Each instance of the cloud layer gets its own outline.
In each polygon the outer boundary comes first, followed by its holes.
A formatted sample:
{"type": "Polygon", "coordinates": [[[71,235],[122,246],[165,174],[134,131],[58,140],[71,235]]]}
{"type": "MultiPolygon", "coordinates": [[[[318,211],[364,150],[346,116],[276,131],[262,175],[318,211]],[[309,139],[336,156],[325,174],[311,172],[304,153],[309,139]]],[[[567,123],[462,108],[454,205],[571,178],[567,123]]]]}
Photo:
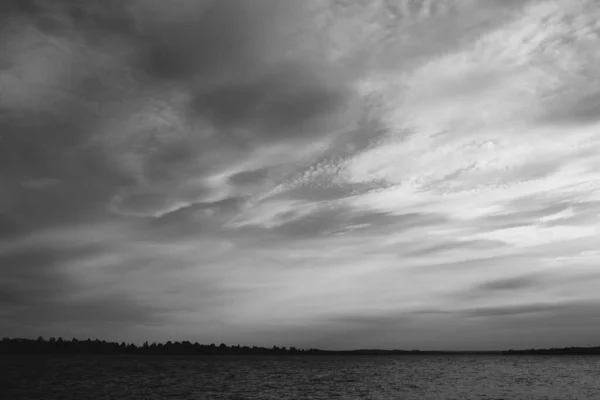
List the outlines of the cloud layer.
{"type": "Polygon", "coordinates": [[[594,0],[483,1],[407,0],[355,1],[196,0],[58,1],[6,1],[0,8],[0,299],[0,326],[10,335],[100,336],[118,340],[165,340],[185,338],[201,341],[334,348],[486,348],[587,345],[595,339],[600,231],[600,73],[600,9],[594,0]]]}

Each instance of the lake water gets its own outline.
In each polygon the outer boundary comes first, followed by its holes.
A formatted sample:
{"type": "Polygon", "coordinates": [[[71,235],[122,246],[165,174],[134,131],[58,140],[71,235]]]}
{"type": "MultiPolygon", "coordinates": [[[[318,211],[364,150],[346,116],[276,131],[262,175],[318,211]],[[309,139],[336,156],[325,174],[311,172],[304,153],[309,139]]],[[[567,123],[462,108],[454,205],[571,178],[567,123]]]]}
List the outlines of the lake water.
{"type": "Polygon", "coordinates": [[[223,357],[187,356],[0,356],[0,398],[4,400],[31,399],[49,400],[56,399],[140,399],[278,399],[454,399],[458,400],[477,399],[497,400],[504,399],[558,399],[563,400],[600,399],[600,356],[454,356],[450,357],[418,356],[355,356],[351,357],[319,356],[229,356],[223,357]]]}

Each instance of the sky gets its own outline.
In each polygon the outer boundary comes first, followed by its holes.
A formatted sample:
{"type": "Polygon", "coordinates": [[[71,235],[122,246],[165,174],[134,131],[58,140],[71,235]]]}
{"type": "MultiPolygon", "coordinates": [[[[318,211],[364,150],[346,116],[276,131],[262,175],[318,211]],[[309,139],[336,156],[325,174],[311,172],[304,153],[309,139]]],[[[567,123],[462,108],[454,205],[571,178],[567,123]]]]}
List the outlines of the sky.
{"type": "Polygon", "coordinates": [[[599,345],[600,307],[600,60],[600,5],[594,0],[110,0],[4,0],[0,6],[0,332],[3,336],[89,338],[135,342],[176,340],[249,345],[336,349],[368,348],[468,350],[599,345]]]}

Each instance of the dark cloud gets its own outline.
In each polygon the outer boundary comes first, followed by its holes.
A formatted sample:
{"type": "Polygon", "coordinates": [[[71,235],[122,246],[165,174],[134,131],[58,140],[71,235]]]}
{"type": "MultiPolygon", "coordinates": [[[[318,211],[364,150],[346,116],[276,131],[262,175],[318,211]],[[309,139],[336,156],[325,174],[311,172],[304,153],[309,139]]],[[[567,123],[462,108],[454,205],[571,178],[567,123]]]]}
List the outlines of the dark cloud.
{"type": "Polygon", "coordinates": [[[135,40],[135,29],[125,1],[24,1],[4,2],[0,5],[0,49],[3,81],[9,83],[0,100],[0,238],[2,245],[0,256],[0,300],[3,324],[19,331],[34,334],[44,326],[68,324],[72,327],[82,323],[100,324],[113,322],[148,323],[160,319],[159,311],[113,288],[84,282],[65,268],[108,253],[98,237],[95,245],[81,245],[74,236],[67,247],[56,242],[37,247],[27,242],[38,232],[57,232],[70,226],[112,220],[107,207],[114,195],[123,189],[134,187],[137,177],[123,169],[106,147],[105,126],[116,114],[118,103],[129,89],[121,84],[129,79],[124,74],[127,58],[111,51],[135,40]],[[38,79],[37,72],[49,75],[38,79]]]}
{"type": "Polygon", "coordinates": [[[522,276],[500,279],[492,280],[488,282],[482,284],[477,287],[477,289],[485,292],[494,291],[515,291],[519,290],[530,289],[537,286],[541,283],[541,276],[531,275],[525,275],[527,276],[522,276]]]}
{"type": "Polygon", "coordinates": [[[191,94],[188,117],[206,122],[218,129],[218,141],[233,146],[252,146],[263,142],[281,139],[306,139],[306,135],[320,135],[329,122],[328,114],[334,114],[344,108],[350,100],[351,94],[347,85],[349,72],[326,63],[323,56],[300,45],[301,32],[297,27],[306,20],[306,8],[295,1],[259,0],[250,2],[242,0],[222,0],[218,1],[182,1],[177,11],[158,2],[137,3],[133,9],[138,27],[139,66],[153,81],[178,83],[182,89],[191,94]]]}
{"type": "Polygon", "coordinates": [[[261,0],[250,2],[240,0],[202,1],[179,1],[176,7],[155,1],[136,3],[136,18],[141,29],[143,46],[140,66],[152,76],[159,79],[185,80],[198,75],[213,77],[220,74],[236,72],[245,67],[251,68],[262,61],[266,49],[265,41],[269,40],[272,27],[269,10],[274,14],[278,8],[275,1],[261,0]]]}
{"type": "Polygon", "coordinates": [[[107,322],[152,323],[162,318],[160,309],[143,304],[123,293],[116,292],[108,288],[103,288],[100,292],[82,283],[65,271],[64,264],[68,262],[75,262],[100,253],[105,250],[102,245],[88,245],[67,249],[41,247],[10,251],[0,254],[1,277],[0,282],[0,307],[2,308],[4,321],[10,325],[20,327],[21,331],[36,335],[34,331],[28,331],[29,327],[43,326],[48,324],[89,323],[101,324],[107,322]]]}
{"type": "Polygon", "coordinates": [[[410,253],[411,256],[420,256],[438,253],[450,250],[463,249],[476,249],[480,250],[491,249],[506,246],[504,242],[489,240],[469,240],[467,241],[451,241],[426,247],[422,249],[416,250],[410,253]]]}
{"type": "Polygon", "coordinates": [[[200,213],[209,214],[217,214],[222,217],[228,214],[231,214],[238,210],[247,200],[247,198],[242,196],[238,197],[229,197],[221,200],[210,202],[203,202],[195,203],[183,209],[167,214],[156,220],[157,224],[177,220],[181,217],[186,218],[191,214],[196,214],[200,213]]]}
{"type": "Polygon", "coordinates": [[[500,267],[508,263],[516,265],[530,261],[527,257],[508,255],[491,255],[450,262],[446,262],[442,261],[437,263],[432,263],[425,266],[419,266],[412,269],[415,273],[425,274],[427,275],[452,270],[461,273],[474,270],[488,269],[494,266],[500,267]]]}
{"type": "MultiPolygon", "coordinates": [[[[390,185],[384,182],[376,181],[372,181],[365,183],[339,183],[334,181],[337,174],[337,168],[333,168],[329,169],[330,165],[322,168],[326,171],[324,175],[320,174],[319,167],[303,171],[294,178],[298,179],[297,184],[293,187],[272,196],[271,199],[276,199],[297,200],[311,202],[317,202],[335,200],[341,200],[360,195],[365,194],[373,190],[385,188],[390,185]]],[[[289,180],[294,182],[293,175],[289,180]]]]}
{"type": "MultiPolygon", "coordinates": [[[[335,159],[336,157],[345,158],[357,155],[370,148],[376,147],[389,131],[389,127],[384,124],[382,117],[382,111],[368,104],[363,105],[360,116],[357,120],[354,128],[342,135],[336,138],[333,144],[324,156],[329,159],[335,159]]],[[[394,132],[400,138],[406,138],[416,133],[416,131],[411,129],[403,128],[394,132]]]]}
{"type": "MultiPolygon", "coordinates": [[[[103,61],[118,55],[113,51],[129,47],[138,58],[131,66],[137,85],[171,81],[181,83],[179,89],[190,94],[193,99],[188,115],[208,121],[221,130],[215,137],[187,134],[166,138],[163,132],[143,132],[148,140],[131,139],[131,144],[117,148],[107,147],[114,139],[104,136],[101,126],[127,92],[123,84],[131,85],[120,66],[86,64],[78,50],[70,48],[72,53],[51,54],[57,57],[74,57],[66,60],[75,70],[66,80],[40,90],[50,97],[43,107],[22,103],[0,109],[0,179],[5,193],[1,211],[11,215],[18,225],[33,228],[85,218],[104,217],[108,208],[126,215],[160,215],[177,207],[202,201],[212,190],[203,183],[203,178],[240,154],[231,148],[247,147],[232,127],[253,131],[250,145],[285,134],[317,116],[322,116],[336,107],[342,89],[322,80],[322,71],[306,59],[272,64],[273,57],[282,59],[292,41],[281,30],[298,18],[296,3],[265,0],[250,2],[234,0],[213,1],[182,1],[177,8],[158,1],[81,1],[63,0],[50,3],[41,1],[3,2],[4,15],[14,22],[23,17],[20,26],[32,25],[48,38],[60,36],[70,43],[83,34],[89,48],[79,50],[97,52],[103,61]],[[125,173],[114,156],[117,151],[126,157],[140,159],[141,175],[125,173]],[[47,186],[42,196],[23,182],[41,182],[41,178],[61,183],[47,186]],[[104,41],[109,35],[116,35],[119,41],[104,41]]],[[[20,73],[22,60],[12,64],[11,52],[2,53],[12,73],[20,73]]],[[[14,28],[11,39],[17,39],[22,32],[14,28]]],[[[126,65],[129,60],[125,53],[118,61],[126,65]]],[[[5,222],[3,230],[7,231],[12,223],[5,222]]],[[[30,50],[32,55],[37,55],[37,47],[30,50]]],[[[23,86],[38,84],[24,81],[23,86]]],[[[52,40],[44,44],[52,48],[52,40]]]]}
{"type": "Polygon", "coordinates": [[[0,264],[2,268],[2,277],[0,281],[0,290],[5,306],[23,306],[44,304],[61,298],[76,288],[76,284],[68,276],[61,272],[61,263],[91,254],[99,249],[92,247],[82,247],[75,250],[65,251],[52,248],[37,248],[12,251],[0,254],[0,264]]]}
{"type": "Polygon", "coordinates": [[[131,12],[132,0],[88,0],[84,1],[72,0],[63,0],[64,13],[70,17],[74,27],[81,31],[85,32],[96,37],[109,34],[113,34],[129,36],[135,34],[135,21],[131,12]]]}
{"type": "Polygon", "coordinates": [[[334,200],[338,200],[349,197],[353,194],[353,189],[352,185],[316,185],[311,181],[281,192],[270,197],[270,199],[297,200],[307,202],[317,202],[334,200]]]}
{"type": "Polygon", "coordinates": [[[25,232],[42,227],[106,217],[108,201],[120,187],[132,185],[132,177],[124,173],[107,154],[99,136],[99,127],[107,120],[104,111],[108,111],[121,96],[123,88],[114,83],[125,78],[116,78],[106,71],[110,64],[96,65],[83,56],[104,54],[97,43],[88,43],[88,49],[75,42],[81,37],[96,36],[105,38],[117,29],[113,20],[126,17],[123,2],[90,0],[81,2],[69,0],[52,1],[20,1],[2,5],[14,23],[6,42],[22,43],[21,47],[3,52],[3,57],[7,64],[7,74],[20,78],[17,87],[9,89],[25,93],[24,98],[13,101],[9,91],[0,108],[0,183],[5,194],[0,210],[10,215],[25,232]],[[27,71],[50,60],[48,82],[43,82],[27,71]],[[37,27],[37,42],[27,35],[27,28],[37,27]],[[53,62],[58,68],[69,67],[72,71],[53,70],[53,62]]]}
{"type": "Polygon", "coordinates": [[[35,0],[7,0],[2,2],[0,6],[1,15],[5,16],[9,16],[15,14],[27,14],[35,12],[37,8],[35,5],[35,0]]]}
{"type": "Polygon", "coordinates": [[[4,214],[0,214],[0,241],[4,239],[10,239],[15,237],[19,234],[20,230],[19,224],[14,218],[9,215],[4,214]]]}
{"type": "Polygon", "coordinates": [[[212,162],[213,158],[200,148],[200,143],[196,141],[188,135],[182,135],[181,137],[171,138],[167,141],[161,142],[150,136],[150,141],[159,143],[153,143],[152,150],[144,154],[144,177],[153,182],[167,182],[187,177],[194,168],[198,168],[201,172],[208,167],[209,161],[212,162]]]}
{"type": "Polygon", "coordinates": [[[269,173],[269,168],[262,168],[260,169],[240,172],[233,175],[229,178],[230,182],[235,185],[250,185],[254,184],[259,183],[267,178],[269,173]]]}
{"type": "Polygon", "coordinates": [[[62,36],[76,32],[83,36],[90,43],[98,43],[111,35],[121,35],[129,37],[135,33],[135,22],[129,10],[129,6],[132,2],[128,0],[87,0],[83,1],[71,0],[56,0],[49,2],[42,0],[5,0],[0,7],[0,21],[4,20],[3,27],[11,21],[17,23],[26,23],[36,27],[39,31],[52,36],[62,36]]]}
{"type": "Polygon", "coordinates": [[[194,203],[163,215],[157,218],[146,218],[140,222],[140,227],[146,234],[149,238],[153,238],[167,240],[175,240],[179,238],[188,238],[192,235],[197,238],[208,236],[214,237],[225,236],[230,236],[232,233],[223,228],[223,224],[230,218],[234,216],[248,199],[245,197],[231,197],[225,199],[213,202],[202,202],[194,203]]]}
{"type": "Polygon", "coordinates": [[[240,154],[236,151],[230,151],[219,144],[209,143],[185,133],[180,136],[167,138],[162,141],[154,137],[149,138],[141,143],[132,143],[130,149],[125,150],[125,161],[129,156],[139,160],[139,170],[135,173],[136,183],[123,188],[115,195],[111,204],[112,210],[119,214],[143,216],[159,216],[178,208],[206,201],[214,192],[214,186],[207,184],[206,179],[212,173],[232,162],[239,160],[240,154]]]}
{"type": "Polygon", "coordinates": [[[497,306],[478,308],[474,308],[465,310],[462,312],[468,316],[477,317],[497,317],[514,316],[528,314],[549,313],[553,313],[564,310],[567,306],[566,304],[558,303],[559,304],[547,303],[531,303],[531,304],[504,306],[497,306]]]}
{"type": "Polygon", "coordinates": [[[81,112],[68,113],[64,110],[58,115],[49,115],[33,111],[23,112],[4,112],[0,117],[0,172],[2,178],[5,202],[2,206],[3,210],[25,230],[43,226],[68,223],[83,218],[90,218],[105,214],[105,206],[117,187],[130,183],[129,178],[122,173],[104,157],[101,149],[89,145],[90,131],[94,125],[93,119],[81,112]],[[43,188],[43,196],[36,190],[21,183],[42,178],[60,181],[60,185],[50,186],[43,188]]]}
{"type": "Polygon", "coordinates": [[[302,201],[314,202],[325,201],[332,201],[339,200],[350,197],[354,194],[356,189],[355,185],[316,185],[311,182],[289,190],[283,193],[281,197],[285,198],[289,198],[302,201]]]}
{"type": "Polygon", "coordinates": [[[390,226],[394,226],[397,231],[438,222],[437,216],[415,213],[400,215],[394,215],[381,212],[360,212],[344,207],[318,209],[295,219],[294,212],[281,218],[285,219],[289,217],[288,221],[276,227],[272,231],[283,238],[313,238],[322,235],[341,234],[357,229],[368,227],[371,233],[375,229],[390,226]]]}
{"type": "Polygon", "coordinates": [[[37,1],[33,0],[5,0],[0,3],[0,24],[1,22],[0,29],[4,28],[6,21],[10,18],[21,17],[25,17],[39,13],[41,9],[37,1]]]}
{"type": "MultiPolygon", "coordinates": [[[[120,153],[123,160],[137,159],[141,166],[137,176],[128,176],[133,182],[108,182],[95,197],[97,203],[105,203],[112,192],[111,209],[120,215],[159,215],[183,204],[203,201],[213,191],[202,182],[209,175],[228,163],[240,159],[257,146],[282,139],[309,142],[318,135],[325,135],[335,127],[339,116],[354,99],[348,84],[350,76],[344,68],[330,65],[319,51],[306,46],[306,36],[298,27],[305,27],[307,8],[295,1],[261,0],[254,1],[232,0],[208,1],[179,0],[176,6],[159,1],[83,1],[64,0],[53,3],[33,2],[23,15],[48,36],[64,36],[70,41],[82,35],[89,49],[115,60],[114,70],[107,64],[94,68],[88,65],[74,75],[70,90],[77,104],[93,105],[103,113],[95,119],[86,119],[87,112],[68,114],[83,120],[79,121],[67,119],[59,112],[62,122],[73,125],[65,129],[55,128],[53,132],[74,132],[79,143],[77,148],[54,143],[63,153],[89,151],[81,157],[90,161],[89,148],[82,145],[100,121],[119,111],[118,103],[140,87],[152,90],[174,89],[190,99],[176,113],[182,114],[179,128],[153,127],[128,138],[96,137],[94,141],[105,144],[117,141],[120,145],[111,144],[104,152],[120,153]]],[[[106,171],[95,171],[102,176],[118,166],[113,153],[106,171]]],[[[31,142],[29,150],[46,148],[31,142]]],[[[108,156],[100,152],[93,152],[96,159],[108,156]]],[[[67,179],[65,188],[72,187],[67,179]]]]}
{"type": "Polygon", "coordinates": [[[582,123],[584,124],[597,122],[600,118],[600,93],[596,92],[584,94],[578,91],[576,100],[566,101],[564,99],[548,113],[544,117],[544,122],[553,123],[582,123]]]}
{"type": "MultiPolygon", "coordinates": [[[[305,139],[303,135],[316,133],[303,129],[311,127],[310,123],[334,113],[344,106],[349,94],[343,86],[334,86],[329,82],[321,80],[309,67],[299,63],[280,66],[251,82],[233,82],[204,93],[198,93],[192,103],[193,113],[208,121],[224,134],[234,135],[236,140],[244,141],[247,130],[255,132],[260,139],[270,141],[283,138],[294,139],[305,139]]],[[[316,134],[323,134],[318,129],[316,134]]]]}
{"type": "Polygon", "coordinates": [[[206,194],[210,192],[205,186],[197,185],[177,190],[171,185],[162,186],[157,184],[154,186],[144,186],[127,188],[118,195],[113,198],[112,205],[113,210],[122,215],[141,216],[151,216],[158,217],[162,215],[176,210],[181,207],[186,207],[196,202],[206,194]]]}

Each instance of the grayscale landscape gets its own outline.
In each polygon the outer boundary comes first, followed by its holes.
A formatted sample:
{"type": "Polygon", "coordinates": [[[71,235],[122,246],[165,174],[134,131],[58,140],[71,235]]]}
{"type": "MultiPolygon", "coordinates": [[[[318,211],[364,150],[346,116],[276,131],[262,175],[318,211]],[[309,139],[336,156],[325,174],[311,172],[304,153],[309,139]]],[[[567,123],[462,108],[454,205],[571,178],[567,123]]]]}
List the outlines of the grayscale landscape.
{"type": "Polygon", "coordinates": [[[600,2],[596,0],[0,0],[0,399],[488,399],[600,399],[600,277],[600,2]]]}

